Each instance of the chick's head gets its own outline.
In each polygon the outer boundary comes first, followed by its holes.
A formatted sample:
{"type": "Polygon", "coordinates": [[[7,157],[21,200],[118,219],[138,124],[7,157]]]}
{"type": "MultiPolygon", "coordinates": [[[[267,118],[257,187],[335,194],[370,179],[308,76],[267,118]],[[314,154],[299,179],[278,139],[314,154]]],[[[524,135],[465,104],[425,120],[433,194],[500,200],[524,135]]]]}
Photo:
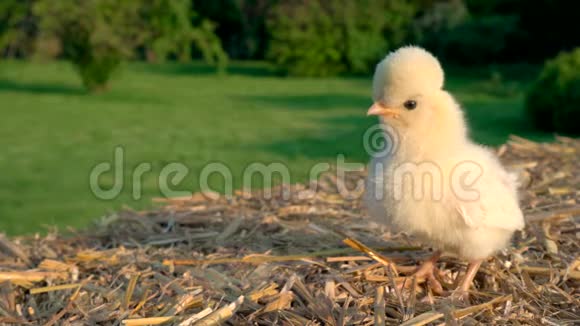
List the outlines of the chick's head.
{"type": "Polygon", "coordinates": [[[373,99],[374,103],[368,111],[367,115],[378,115],[386,123],[405,132],[410,131],[425,133],[434,128],[454,128],[462,134],[464,127],[462,113],[458,106],[450,95],[443,90],[444,80],[444,72],[438,60],[423,48],[408,46],[399,49],[389,54],[377,65],[373,80],[373,99]]]}

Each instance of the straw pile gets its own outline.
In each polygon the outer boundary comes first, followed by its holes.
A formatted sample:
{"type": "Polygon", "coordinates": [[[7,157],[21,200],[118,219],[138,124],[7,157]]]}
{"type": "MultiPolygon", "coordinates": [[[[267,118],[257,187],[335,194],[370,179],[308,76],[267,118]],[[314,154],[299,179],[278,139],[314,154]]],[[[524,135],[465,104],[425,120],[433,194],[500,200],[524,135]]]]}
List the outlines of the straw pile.
{"type": "MultiPolygon", "coordinates": [[[[514,137],[497,151],[507,165],[520,171],[527,228],[514,237],[513,247],[485,262],[477,276],[468,302],[453,302],[447,297],[435,297],[420,280],[413,280],[408,290],[398,291],[392,286],[398,275],[428,255],[428,250],[404,234],[392,234],[367,219],[359,199],[345,199],[337,193],[340,187],[355,188],[365,172],[350,173],[344,185],[329,172],[315,184],[276,187],[272,199],[265,199],[262,192],[240,193],[233,199],[212,198],[197,193],[189,198],[166,200],[159,209],[147,212],[125,211],[103,219],[89,232],[29,238],[0,238],[0,324],[63,325],[152,325],[163,324],[188,325],[250,324],[261,325],[365,325],[488,324],[569,325],[580,323],[580,205],[578,201],[580,178],[580,141],[562,138],[551,144],[541,144],[514,137]]],[[[444,257],[439,265],[445,287],[451,290],[466,264],[452,257],[444,257]]]]}

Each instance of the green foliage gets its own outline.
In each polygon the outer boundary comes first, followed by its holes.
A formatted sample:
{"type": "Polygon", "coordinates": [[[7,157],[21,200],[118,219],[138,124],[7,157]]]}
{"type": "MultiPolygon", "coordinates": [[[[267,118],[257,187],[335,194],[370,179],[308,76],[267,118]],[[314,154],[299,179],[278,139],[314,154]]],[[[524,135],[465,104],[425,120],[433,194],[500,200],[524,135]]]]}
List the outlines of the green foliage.
{"type": "Polygon", "coordinates": [[[490,16],[474,17],[452,29],[438,35],[439,39],[437,49],[441,56],[451,61],[463,64],[479,64],[496,61],[504,51],[511,37],[516,32],[517,24],[517,17],[513,16],[494,15],[490,16]]]}
{"type": "Polygon", "coordinates": [[[194,9],[200,16],[208,19],[216,23],[216,32],[229,56],[238,59],[264,59],[266,47],[268,40],[268,35],[266,29],[266,18],[272,7],[279,0],[213,0],[211,1],[194,1],[194,9]]]}
{"type": "Polygon", "coordinates": [[[416,17],[413,23],[414,33],[414,38],[418,41],[423,43],[436,42],[436,36],[447,33],[450,30],[465,22],[469,17],[469,12],[463,1],[443,1],[441,2],[434,2],[433,4],[424,7],[422,12],[416,17]]]}
{"type": "Polygon", "coordinates": [[[272,15],[268,21],[268,25],[271,36],[268,59],[283,71],[291,75],[314,76],[322,76],[335,75],[341,72],[360,73],[369,72],[377,61],[390,49],[398,45],[405,37],[405,29],[409,24],[414,13],[414,7],[402,0],[388,1],[317,0],[313,1],[281,1],[273,10],[272,15]]]}
{"type": "Polygon", "coordinates": [[[33,52],[34,45],[34,41],[37,31],[37,23],[31,12],[32,4],[34,0],[2,0],[0,3],[0,56],[11,57],[26,56],[33,52]]]}
{"type": "Polygon", "coordinates": [[[206,62],[218,68],[218,72],[224,73],[228,63],[228,55],[223,49],[220,40],[214,32],[215,28],[214,24],[208,20],[203,20],[199,26],[192,30],[191,37],[193,42],[197,47],[197,49],[201,52],[202,56],[206,62]]]}
{"type": "Polygon", "coordinates": [[[191,50],[192,41],[201,53],[205,61],[213,65],[217,65],[220,70],[224,70],[227,63],[227,56],[222,48],[219,38],[214,34],[215,25],[204,18],[196,28],[192,24],[192,19],[197,18],[191,7],[191,0],[151,0],[141,2],[140,13],[141,24],[145,26],[142,33],[143,45],[146,49],[149,61],[163,61],[171,57],[177,57],[181,62],[189,61],[192,55],[191,50]]]}
{"type": "Polygon", "coordinates": [[[368,0],[366,1],[346,1],[339,6],[343,9],[344,25],[344,41],[346,42],[345,57],[349,72],[356,73],[366,73],[370,71],[381,57],[385,55],[388,50],[394,48],[402,43],[407,35],[406,29],[409,25],[416,9],[409,2],[401,1],[378,1],[368,0]]]}
{"type": "Polygon", "coordinates": [[[514,15],[486,14],[482,15],[472,15],[462,1],[436,2],[424,12],[415,22],[415,36],[418,42],[434,52],[439,57],[447,61],[463,64],[479,64],[497,61],[501,61],[502,56],[512,40],[518,36],[518,17],[514,15]]]}
{"type": "Polygon", "coordinates": [[[313,76],[326,76],[336,74],[346,69],[343,61],[344,45],[341,31],[337,28],[332,16],[323,6],[322,1],[306,1],[298,5],[293,3],[282,3],[274,9],[272,18],[268,22],[272,38],[270,42],[268,57],[276,66],[292,75],[313,76]]]}
{"type": "Polygon", "coordinates": [[[576,48],[573,52],[562,53],[552,60],[548,60],[538,78],[529,92],[526,99],[526,109],[528,114],[536,126],[544,130],[566,133],[580,134],[580,48],[576,48]]]}
{"type": "Polygon", "coordinates": [[[476,16],[499,15],[517,16],[517,35],[509,41],[501,56],[501,60],[522,61],[522,53],[526,61],[542,62],[563,50],[570,50],[580,44],[577,30],[572,22],[576,22],[580,11],[580,1],[558,0],[464,0],[471,14],[476,16]]]}
{"type": "Polygon", "coordinates": [[[80,74],[83,83],[89,91],[100,91],[106,88],[111,75],[118,67],[123,59],[130,56],[138,38],[138,3],[134,1],[98,0],[62,0],[58,1],[46,0],[39,0],[34,7],[35,14],[40,17],[40,21],[43,37],[53,37],[60,41],[64,57],[71,61],[80,74]]]}
{"type": "Polygon", "coordinates": [[[105,89],[111,76],[124,60],[133,56],[138,48],[143,48],[150,53],[150,58],[162,61],[173,56],[183,61],[190,60],[192,44],[197,47],[206,61],[217,66],[220,70],[224,70],[227,63],[227,57],[221,46],[220,42],[213,32],[214,26],[208,20],[201,20],[199,27],[193,27],[194,14],[189,0],[153,0],[149,1],[85,0],[60,0],[56,2],[49,0],[38,0],[33,10],[40,19],[43,38],[55,38],[60,41],[64,58],[71,61],[79,73],[85,87],[91,91],[99,91],[105,89]]]}
{"type": "Polygon", "coordinates": [[[170,55],[175,55],[182,61],[187,61],[191,55],[191,50],[189,46],[192,30],[190,12],[190,1],[186,0],[152,0],[144,3],[141,8],[141,15],[144,22],[148,22],[148,28],[143,30],[144,44],[148,51],[148,57],[151,61],[164,60],[170,55]]]}

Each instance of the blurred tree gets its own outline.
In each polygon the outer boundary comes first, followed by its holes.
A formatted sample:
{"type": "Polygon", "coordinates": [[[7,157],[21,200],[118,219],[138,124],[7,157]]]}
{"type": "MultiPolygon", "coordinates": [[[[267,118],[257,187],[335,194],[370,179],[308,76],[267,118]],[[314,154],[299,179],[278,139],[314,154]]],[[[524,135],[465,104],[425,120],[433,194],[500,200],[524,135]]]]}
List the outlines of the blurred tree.
{"type": "Polygon", "coordinates": [[[511,42],[519,36],[517,15],[495,14],[488,3],[482,3],[479,14],[473,14],[462,0],[452,0],[443,2],[436,2],[426,7],[416,19],[414,24],[415,38],[418,43],[433,51],[436,55],[444,60],[462,64],[479,64],[502,60],[505,52],[511,42]]]}
{"type": "Polygon", "coordinates": [[[64,57],[71,61],[80,74],[83,83],[89,91],[101,91],[105,89],[112,73],[120,64],[123,59],[130,56],[134,47],[139,41],[140,34],[136,28],[139,22],[137,13],[139,8],[137,1],[93,0],[78,1],[74,0],[61,0],[57,1],[45,0],[39,0],[34,7],[34,13],[41,18],[42,37],[57,38],[61,44],[64,57]]]}
{"type": "MultiPolygon", "coordinates": [[[[271,38],[268,59],[280,69],[291,75],[316,76],[334,75],[345,70],[346,66],[343,59],[343,55],[346,49],[340,29],[336,27],[336,23],[329,10],[325,9],[322,1],[312,0],[314,1],[284,1],[276,6],[268,23],[271,38]]],[[[383,45],[382,41],[379,46],[383,45]]]]}
{"type": "Polygon", "coordinates": [[[264,59],[268,40],[268,35],[266,29],[266,19],[273,6],[280,0],[215,0],[213,1],[193,1],[195,10],[202,17],[209,19],[217,23],[216,33],[220,38],[229,56],[238,59],[264,59]]]}
{"type": "Polygon", "coordinates": [[[197,27],[192,24],[194,20],[199,18],[192,9],[190,0],[151,0],[143,1],[139,9],[142,28],[143,47],[145,47],[149,61],[162,61],[174,56],[181,61],[189,61],[192,56],[192,41],[200,52],[205,61],[213,65],[217,65],[220,70],[224,70],[227,63],[227,54],[223,51],[219,38],[214,34],[215,25],[207,19],[201,19],[197,27]]]}
{"type": "Polygon", "coordinates": [[[33,51],[35,38],[38,30],[37,21],[32,13],[32,5],[35,0],[2,0],[0,3],[0,57],[25,57],[30,55],[33,51]]]}
{"type": "Polygon", "coordinates": [[[58,22],[75,22],[91,35],[88,42],[94,49],[103,47],[103,43],[115,43],[123,48],[130,44],[132,51],[121,51],[123,59],[135,53],[152,61],[171,59],[187,60],[192,56],[201,57],[223,69],[227,61],[226,53],[236,59],[269,59],[288,73],[309,75],[334,74],[341,72],[367,72],[385,51],[404,43],[418,43],[435,52],[441,59],[466,64],[497,62],[542,61],[563,49],[569,50],[580,44],[580,35],[571,25],[580,10],[580,1],[558,0],[270,0],[132,0],[111,2],[106,6],[119,8],[111,17],[105,17],[86,8],[103,6],[108,0],[0,0],[0,56],[26,58],[37,52],[52,57],[70,50],[62,49],[62,28],[56,33],[58,22]],[[95,35],[112,34],[111,40],[105,38],[96,43],[95,35]],[[80,19],[79,11],[85,11],[86,17],[80,19]],[[71,11],[59,9],[70,5],[71,11]],[[127,19],[110,18],[127,15],[127,19]],[[40,30],[45,26],[51,27],[45,31],[40,30]],[[120,26],[109,27],[114,22],[120,26]]]}
{"type": "Polygon", "coordinates": [[[405,0],[363,0],[359,1],[347,0],[333,0],[329,1],[319,0],[308,1],[304,0],[286,0],[278,3],[274,8],[271,16],[268,20],[268,25],[271,36],[267,58],[283,71],[291,75],[320,76],[332,75],[345,71],[353,73],[365,73],[370,71],[376,63],[388,50],[397,46],[405,39],[407,31],[416,8],[405,0]]]}
{"type": "Polygon", "coordinates": [[[417,0],[421,9],[415,21],[414,41],[432,50],[444,60],[465,64],[477,64],[493,62],[538,62],[555,55],[562,50],[569,50],[580,44],[580,36],[574,28],[570,28],[570,22],[574,20],[580,10],[580,2],[565,0],[449,0],[443,1],[417,0]]]}
{"type": "Polygon", "coordinates": [[[346,48],[344,58],[350,73],[366,73],[373,69],[378,60],[389,50],[401,45],[406,38],[416,9],[409,1],[382,1],[370,0],[362,1],[344,1],[338,4],[343,12],[341,13],[343,21],[343,35],[346,48]]]}
{"type": "Polygon", "coordinates": [[[91,91],[101,91],[105,89],[112,73],[117,69],[123,60],[134,56],[136,47],[144,47],[159,60],[164,60],[173,55],[183,60],[190,60],[192,44],[199,49],[205,60],[223,70],[227,62],[227,58],[218,39],[213,32],[213,25],[208,20],[202,20],[199,27],[193,27],[192,22],[195,17],[188,0],[148,0],[128,1],[104,0],[37,0],[33,11],[40,18],[41,34],[42,38],[55,38],[60,41],[64,58],[71,61],[78,71],[85,87],[91,91]]]}
{"type": "Polygon", "coordinates": [[[431,2],[426,2],[422,3],[421,8],[413,23],[414,33],[414,37],[420,41],[430,41],[429,38],[435,38],[434,36],[448,31],[464,23],[469,17],[468,9],[462,0],[452,0],[451,1],[431,2]]]}
{"type": "Polygon", "coordinates": [[[564,52],[560,54],[554,59],[547,61],[543,69],[538,78],[529,92],[526,99],[526,109],[535,125],[544,130],[568,133],[580,134],[580,126],[578,122],[580,121],[580,47],[570,52],[564,52]]]}
{"type": "Polygon", "coordinates": [[[152,0],[144,2],[140,9],[140,13],[143,25],[144,45],[146,48],[148,61],[162,61],[167,59],[171,54],[177,57],[182,61],[186,61],[190,59],[191,55],[190,41],[192,32],[190,4],[190,0],[179,0],[175,1],[167,0],[152,0]]]}

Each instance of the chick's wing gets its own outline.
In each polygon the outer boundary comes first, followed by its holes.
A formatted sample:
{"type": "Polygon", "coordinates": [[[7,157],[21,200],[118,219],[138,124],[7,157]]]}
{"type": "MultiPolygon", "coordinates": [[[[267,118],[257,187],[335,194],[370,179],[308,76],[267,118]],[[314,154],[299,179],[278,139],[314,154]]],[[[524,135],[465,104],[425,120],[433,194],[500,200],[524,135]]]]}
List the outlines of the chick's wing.
{"type": "Polygon", "coordinates": [[[516,181],[514,176],[504,170],[499,163],[491,161],[490,164],[486,164],[481,175],[468,190],[462,194],[461,191],[454,191],[452,196],[456,210],[467,226],[475,228],[484,227],[492,227],[510,230],[518,230],[524,228],[524,218],[518,202],[517,187],[516,181]]]}

